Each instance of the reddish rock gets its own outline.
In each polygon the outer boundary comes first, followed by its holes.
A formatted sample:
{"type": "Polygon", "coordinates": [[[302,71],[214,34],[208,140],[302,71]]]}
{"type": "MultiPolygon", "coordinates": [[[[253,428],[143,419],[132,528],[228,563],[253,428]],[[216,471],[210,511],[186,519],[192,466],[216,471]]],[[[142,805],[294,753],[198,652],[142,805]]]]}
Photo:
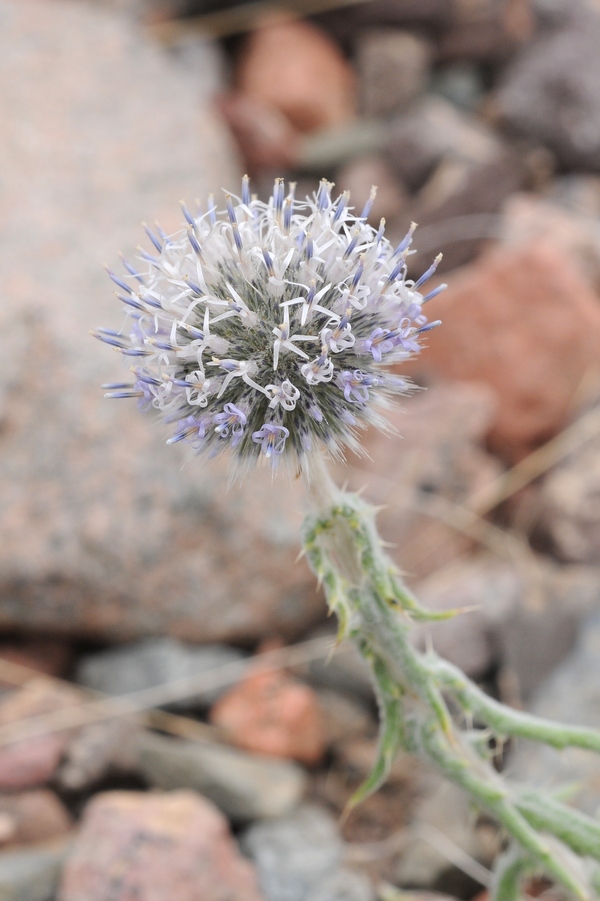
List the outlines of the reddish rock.
{"type": "Polygon", "coordinates": [[[70,831],[72,824],[71,817],[63,804],[55,793],[48,790],[36,790],[10,795],[0,795],[0,842],[3,847],[40,842],[66,835],[70,831]],[[6,828],[10,822],[11,829],[6,828]]]}
{"type": "Polygon", "coordinates": [[[164,793],[111,792],[96,795],[86,808],[80,833],[67,860],[58,894],[58,901],[125,901],[224,901],[263,901],[252,865],[240,855],[229,831],[227,821],[214,805],[191,791],[164,793]]]}
{"type": "MultiPolygon", "coordinates": [[[[64,731],[25,739],[8,744],[0,744],[0,790],[16,790],[43,784],[54,775],[69,740],[69,733],[64,731]]],[[[44,678],[31,680],[22,688],[0,698],[0,729],[14,724],[15,734],[19,731],[21,720],[70,707],[80,702],[82,696],[80,692],[67,686],[56,686],[44,678]]]]}
{"type": "Polygon", "coordinates": [[[600,308],[597,297],[581,275],[577,263],[561,246],[536,239],[523,247],[496,249],[452,277],[450,288],[427,306],[431,319],[441,318],[444,324],[428,336],[427,347],[412,369],[433,377],[486,383],[496,391],[499,403],[489,432],[489,445],[507,461],[516,462],[555,434],[567,424],[577,391],[585,375],[597,367],[600,342],[600,308]]]}
{"type": "Polygon", "coordinates": [[[285,114],[292,124],[303,133],[340,125],[353,118],[355,110],[355,79],[352,71],[335,44],[320,29],[308,22],[295,21],[269,25],[255,31],[248,39],[238,64],[236,79],[239,90],[250,97],[271,105],[285,114]]]}
{"type": "Polygon", "coordinates": [[[321,713],[315,692],[307,686],[293,680],[280,671],[269,670],[250,674],[215,704],[211,711],[211,721],[225,730],[236,745],[247,750],[272,756],[290,758],[309,765],[318,763],[325,751],[325,738],[321,713]]]}
{"type": "Polygon", "coordinates": [[[298,162],[300,134],[280,109],[260,98],[252,97],[240,92],[232,92],[220,98],[220,108],[235,137],[244,160],[245,168],[252,174],[259,173],[264,170],[282,170],[294,168],[298,162]]]}

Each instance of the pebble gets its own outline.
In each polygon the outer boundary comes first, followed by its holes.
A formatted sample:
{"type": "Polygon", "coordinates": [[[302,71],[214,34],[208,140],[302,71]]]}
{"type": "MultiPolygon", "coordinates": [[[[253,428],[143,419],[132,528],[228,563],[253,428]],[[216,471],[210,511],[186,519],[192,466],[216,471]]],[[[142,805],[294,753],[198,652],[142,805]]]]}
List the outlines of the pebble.
{"type": "Polygon", "coordinates": [[[456,379],[487,384],[495,390],[498,401],[488,434],[489,447],[510,464],[516,462],[557,433],[568,423],[574,400],[585,374],[597,364],[597,350],[600,339],[600,310],[596,295],[580,274],[577,263],[566,250],[558,251],[552,242],[533,240],[522,247],[496,249],[454,275],[450,288],[428,305],[430,318],[443,318],[443,326],[428,336],[427,346],[414,368],[434,379],[456,379]]]}
{"type": "Polygon", "coordinates": [[[245,750],[278,758],[292,759],[309,766],[314,766],[322,760],[325,750],[324,722],[316,695],[310,687],[290,678],[281,671],[268,670],[254,673],[250,672],[236,685],[221,697],[210,711],[210,721],[221,728],[233,744],[245,750]]]}
{"type": "Polygon", "coordinates": [[[241,837],[241,848],[255,864],[260,886],[267,901],[309,901],[316,890],[328,879],[336,875],[341,866],[343,858],[343,843],[333,818],[323,810],[313,805],[304,805],[289,817],[255,823],[241,837]]]}
{"type": "Polygon", "coordinates": [[[334,42],[315,25],[307,21],[298,20],[269,25],[255,30],[247,38],[236,67],[235,80],[238,89],[241,93],[269,104],[281,111],[300,132],[309,132],[341,125],[355,117],[355,78],[352,70],[334,42]]]}
{"type": "Polygon", "coordinates": [[[428,42],[409,32],[393,29],[358,31],[355,57],[359,83],[359,90],[361,113],[367,117],[387,116],[399,112],[425,92],[429,75],[429,68],[432,56],[432,47],[428,42]]]}
{"type": "Polygon", "coordinates": [[[4,901],[53,901],[63,865],[69,849],[69,843],[64,840],[54,842],[46,843],[24,849],[17,849],[0,852],[0,898],[4,901]]]}
{"type": "Polygon", "coordinates": [[[512,130],[542,143],[553,151],[563,167],[598,172],[600,168],[600,62],[597,51],[600,34],[600,12],[591,3],[560,27],[543,32],[507,65],[493,99],[500,122],[512,130]]]}
{"type": "MultiPolygon", "coordinates": [[[[571,654],[551,675],[541,687],[528,708],[531,713],[563,723],[600,729],[600,617],[596,609],[581,625],[578,642],[571,654]]],[[[559,752],[545,745],[519,741],[507,763],[514,781],[532,783],[549,790],[568,784],[574,789],[569,794],[569,802],[596,817],[600,804],[600,785],[598,756],[590,752],[577,749],[569,749],[559,752]]]]}
{"type": "Polygon", "coordinates": [[[38,843],[65,836],[71,831],[72,821],[67,809],[55,793],[47,789],[40,789],[31,791],[0,795],[0,815],[5,825],[10,821],[12,828],[0,836],[0,844],[4,849],[8,846],[38,843]]]}
{"type": "Polygon", "coordinates": [[[209,798],[233,823],[243,823],[262,818],[283,816],[293,810],[299,803],[306,785],[305,773],[294,763],[258,755],[251,755],[230,747],[210,743],[175,739],[144,732],[139,739],[137,769],[141,776],[153,787],[164,789],[192,788],[209,798]]]}
{"type": "Polygon", "coordinates": [[[69,854],[63,873],[58,894],[58,901],[125,901],[135,897],[150,901],[210,901],[263,901],[252,865],[240,855],[224,817],[210,802],[191,791],[148,794],[136,792],[115,791],[98,794],[87,804],[79,833],[69,854]]]}
{"type": "MultiPolygon", "coordinates": [[[[44,784],[53,778],[69,740],[69,732],[64,731],[25,739],[0,746],[0,790],[14,791],[44,784]]],[[[0,726],[7,726],[29,717],[61,710],[79,704],[83,696],[78,690],[66,685],[57,685],[42,677],[31,679],[24,687],[0,697],[0,726]]]]}
{"type": "Polygon", "coordinates": [[[135,773],[137,758],[136,751],[140,727],[133,721],[125,719],[113,719],[87,725],[77,730],[64,750],[59,767],[54,777],[56,785],[61,789],[70,792],[88,790],[96,786],[107,776],[130,774],[135,773]]]}
{"type": "MultiPolygon", "coordinates": [[[[84,656],[79,662],[76,673],[76,681],[87,688],[114,696],[143,690],[176,681],[196,677],[228,664],[243,660],[246,655],[237,649],[219,644],[199,646],[186,645],[172,638],[150,638],[110,648],[101,652],[84,656]]],[[[205,707],[215,702],[226,688],[208,689],[195,697],[184,698],[171,706],[185,710],[200,706],[205,707]]]]}

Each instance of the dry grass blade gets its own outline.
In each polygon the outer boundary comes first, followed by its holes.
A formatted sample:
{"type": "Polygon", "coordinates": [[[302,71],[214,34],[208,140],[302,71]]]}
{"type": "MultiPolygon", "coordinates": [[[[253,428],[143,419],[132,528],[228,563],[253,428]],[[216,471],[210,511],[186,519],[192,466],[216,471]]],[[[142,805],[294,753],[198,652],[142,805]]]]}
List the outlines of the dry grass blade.
{"type": "MultiPolygon", "coordinates": [[[[105,697],[95,698],[54,712],[32,716],[0,726],[0,746],[5,746],[22,740],[71,729],[119,717],[134,717],[166,704],[192,697],[235,683],[247,673],[297,665],[318,659],[326,659],[331,653],[334,642],[330,637],[315,639],[284,648],[264,653],[244,661],[237,661],[217,667],[208,672],[117,697],[105,697]]],[[[183,720],[187,718],[158,711],[151,713],[159,729],[171,721],[167,731],[180,734],[187,728],[187,737],[192,737],[190,726],[179,723],[180,731],[175,731],[174,719],[183,720]]],[[[339,651],[344,652],[344,646],[339,646],[339,651]]],[[[0,679],[3,668],[0,664],[0,679]]]]}
{"type": "Polygon", "coordinates": [[[345,7],[364,4],[371,0],[286,0],[256,0],[249,3],[185,19],[166,21],[152,24],[151,29],[155,36],[165,44],[170,45],[174,43],[180,38],[194,32],[210,38],[220,38],[252,30],[267,19],[275,19],[279,21],[301,17],[345,7]]]}

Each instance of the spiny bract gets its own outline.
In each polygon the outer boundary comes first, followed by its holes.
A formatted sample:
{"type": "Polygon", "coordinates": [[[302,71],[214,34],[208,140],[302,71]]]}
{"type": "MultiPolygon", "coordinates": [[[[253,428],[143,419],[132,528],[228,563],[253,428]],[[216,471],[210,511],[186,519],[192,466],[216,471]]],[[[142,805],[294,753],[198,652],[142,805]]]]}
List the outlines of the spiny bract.
{"type": "Polygon", "coordinates": [[[395,249],[384,236],[384,220],[377,231],[366,222],[375,192],[359,216],[352,213],[347,192],[332,200],[330,183],[323,179],[314,197],[296,201],[292,184],[286,197],[282,179],[277,179],[268,204],[250,196],[248,177],[243,178],[241,198],[225,194],[225,211],[218,211],[211,195],[206,213],[193,213],[182,203],[187,228],[171,236],[146,229],[156,253],[139,250],[142,265],[135,267],[123,259],[126,275],[122,278],[109,270],[128,315],[121,330],[98,329],[96,336],[116,348],[132,362],[133,383],[106,385],[107,397],[138,397],[141,409],[156,408],[171,427],[170,443],[184,441],[212,455],[227,447],[246,461],[264,454],[274,465],[282,455],[293,457],[300,466],[318,445],[339,457],[345,446],[359,451],[357,432],[371,422],[383,429],[387,424],[378,411],[388,405],[390,395],[406,393],[410,384],[387,369],[419,351],[419,336],[437,323],[428,323],[421,306],[445,285],[423,297],[419,289],[435,270],[439,257],[416,283],[406,278],[406,264],[415,225],[395,249]]]}

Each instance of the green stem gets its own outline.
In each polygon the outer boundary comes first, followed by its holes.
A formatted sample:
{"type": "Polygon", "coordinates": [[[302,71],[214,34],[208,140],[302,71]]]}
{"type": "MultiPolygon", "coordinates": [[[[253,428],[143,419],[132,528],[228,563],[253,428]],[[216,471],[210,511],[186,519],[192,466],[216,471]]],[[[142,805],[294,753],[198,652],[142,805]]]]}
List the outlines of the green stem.
{"type": "Polygon", "coordinates": [[[494,895],[495,901],[514,901],[524,869],[540,868],[581,901],[599,897],[585,877],[585,867],[573,858],[573,851],[583,857],[600,859],[600,824],[533,789],[514,789],[493,769],[476,734],[463,729],[452,719],[443,692],[451,694],[463,712],[485,722],[498,740],[511,736],[536,739],[559,748],[571,745],[600,752],[600,736],[594,730],[563,726],[507,708],[482,693],[460,670],[433,654],[420,653],[409,641],[412,620],[438,618],[423,608],[402,582],[399,572],[384,552],[375,525],[375,511],[355,495],[346,494],[335,487],[321,462],[312,470],[311,493],[318,511],[304,520],[303,541],[308,561],[324,587],[330,607],[340,618],[340,637],[353,639],[371,668],[379,704],[381,723],[378,759],[371,775],[351,800],[350,808],[382,784],[399,749],[415,754],[439,769],[449,779],[463,787],[479,805],[497,818],[521,850],[509,859],[502,858],[494,895]]]}

